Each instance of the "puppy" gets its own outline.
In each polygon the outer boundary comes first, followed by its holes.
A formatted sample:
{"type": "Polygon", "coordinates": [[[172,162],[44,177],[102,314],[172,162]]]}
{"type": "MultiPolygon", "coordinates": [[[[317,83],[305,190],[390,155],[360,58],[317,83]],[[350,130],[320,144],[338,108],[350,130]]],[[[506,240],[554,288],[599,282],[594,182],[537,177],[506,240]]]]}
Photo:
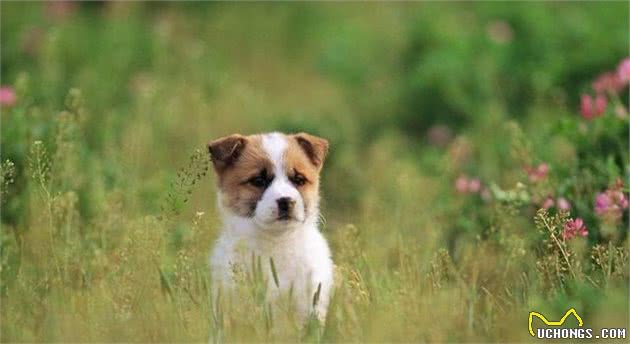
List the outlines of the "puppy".
{"type": "Polygon", "coordinates": [[[223,227],[210,258],[211,272],[215,289],[233,290],[236,284],[235,271],[252,271],[252,257],[260,257],[262,274],[267,285],[267,298],[272,302],[283,296],[290,296],[297,320],[302,322],[314,314],[322,323],[325,319],[333,281],[333,264],[328,244],[318,229],[319,213],[319,175],[328,150],[328,143],[325,139],[304,133],[288,135],[279,132],[258,135],[244,136],[236,134],[213,141],[208,146],[216,175],[218,188],[217,203],[223,222],[223,227]],[[277,284],[272,272],[270,257],[276,270],[277,284]]]}

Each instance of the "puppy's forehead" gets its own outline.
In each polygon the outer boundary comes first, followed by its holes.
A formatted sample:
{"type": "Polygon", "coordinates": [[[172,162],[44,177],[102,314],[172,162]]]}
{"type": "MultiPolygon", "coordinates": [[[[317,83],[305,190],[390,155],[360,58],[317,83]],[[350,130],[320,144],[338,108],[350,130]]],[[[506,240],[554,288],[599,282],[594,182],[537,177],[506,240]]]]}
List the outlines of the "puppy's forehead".
{"type": "Polygon", "coordinates": [[[237,161],[237,165],[241,168],[257,168],[263,165],[270,165],[270,160],[266,152],[263,147],[262,138],[260,135],[253,135],[248,137],[249,142],[246,146],[241,157],[237,161]]]}
{"type": "Polygon", "coordinates": [[[316,174],[316,170],[313,165],[309,162],[308,158],[303,150],[293,136],[280,133],[271,133],[261,135],[261,141],[262,149],[266,154],[269,160],[273,165],[275,174],[291,174],[293,169],[298,169],[303,173],[316,174]]]}
{"type": "Polygon", "coordinates": [[[277,133],[271,133],[262,135],[262,147],[273,164],[275,172],[278,173],[284,170],[284,156],[287,149],[288,143],[287,137],[283,134],[277,133]]]}

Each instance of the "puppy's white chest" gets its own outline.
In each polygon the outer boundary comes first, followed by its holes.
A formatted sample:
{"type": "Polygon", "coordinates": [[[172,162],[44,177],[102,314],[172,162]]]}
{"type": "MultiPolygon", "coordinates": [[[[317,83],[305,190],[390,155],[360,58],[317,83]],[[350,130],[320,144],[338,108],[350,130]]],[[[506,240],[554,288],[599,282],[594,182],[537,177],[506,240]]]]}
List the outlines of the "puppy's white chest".
{"type": "Polygon", "coordinates": [[[265,283],[267,298],[271,301],[290,299],[294,305],[298,319],[305,319],[309,314],[314,313],[323,321],[325,317],[329,296],[333,280],[333,268],[327,243],[316,228],[299,229],[303,231],[289,240],[274,242],[252,240],[252,238],[227,238],[225,234],[218,240],[211,259],[212,274],[214,283],[221,283],[221,287],[225,290],[235,290],[243,283],[251,283],[251,277],[259,273],[258,277],[265,283]],[[318,297],[321,301],[313,307],[313,297],[319,287],[320,291],[318,297]]]}

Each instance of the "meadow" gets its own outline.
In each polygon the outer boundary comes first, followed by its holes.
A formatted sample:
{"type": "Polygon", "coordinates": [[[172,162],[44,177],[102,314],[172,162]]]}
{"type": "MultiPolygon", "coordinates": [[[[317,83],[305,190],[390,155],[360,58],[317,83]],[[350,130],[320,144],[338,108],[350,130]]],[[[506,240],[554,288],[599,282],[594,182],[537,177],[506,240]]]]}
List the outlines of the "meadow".
{"type": "MultiPolygon", "coordinates": [[[[629,110],[629,4],[624,2],[414,3],[273,3],[0,2],[0,121],[1,127],[0,342],[361,342],[531,342],[526,321],[531,310],[556,320],[574,307],[587,328],[627,328],[630,321],[628,244],[629,110]],[[254,265],[243,301],[223,309],[211,297],[208,255],[221,223],[215,207],[215,186],[206,146],[209,141],[233,133],[247,134],[272,131],[307,132],[327,138],[332,146],[322,173],[322,231],[331,244],[339,282],[324,326],[294,326],[261,299],[254,265]]],[[[577,326],[573,318],[565,326],[577,326]]]]}

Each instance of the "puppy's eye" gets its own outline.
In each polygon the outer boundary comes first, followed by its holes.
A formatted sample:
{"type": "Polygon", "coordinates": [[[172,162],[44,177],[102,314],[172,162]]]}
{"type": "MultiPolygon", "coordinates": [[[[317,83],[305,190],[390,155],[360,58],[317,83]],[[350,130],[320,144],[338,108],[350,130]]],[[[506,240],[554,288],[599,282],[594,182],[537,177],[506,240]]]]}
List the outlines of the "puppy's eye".
{"type": "Polygon", "coordinates": [[[290,178],[290,180],[294,185],[299,186],[303,186],[306,182],[307,181],[305,177],[301,174],[300,173],[296,173],[295,175],[290,178]]]}
{"type": "Polygon", "coordinates": [[[268,176],[266,170],[262,170],[258,175],[252,177],[243,183],[248,184],[249,184],[255,187],[260,188],[265,188],[270,184],[273,179],[273,176],[268,176]]]}
{"type": "Polygon", "coordinates": [[[267,183],[267,179],[265,177],[261,176],[257,176],[249,180],[249,183],[254,186],[258,188],[266,187],[267,183]]]}

